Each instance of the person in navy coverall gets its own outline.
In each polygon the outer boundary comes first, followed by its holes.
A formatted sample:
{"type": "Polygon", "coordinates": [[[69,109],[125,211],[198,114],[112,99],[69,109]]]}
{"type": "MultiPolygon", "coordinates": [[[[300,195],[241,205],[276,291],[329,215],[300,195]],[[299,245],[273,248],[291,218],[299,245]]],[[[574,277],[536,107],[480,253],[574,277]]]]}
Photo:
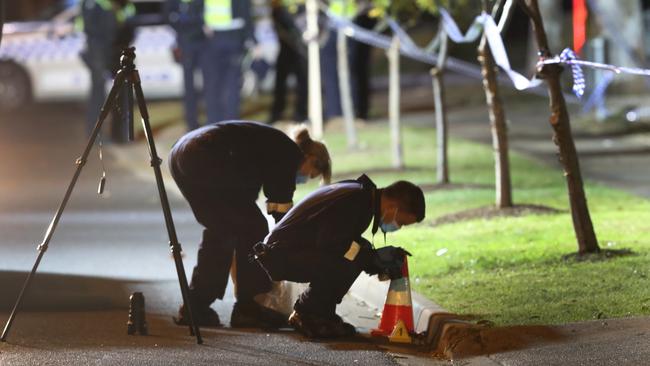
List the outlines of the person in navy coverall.
{"type": "MultiPolygon", "coordinates": [[[[194,320],[203,326],[217,326],[221,324],[218,314],[209,307],[217,299],[223,299],[234,254],[236,265],[236,302],[232,312],[231,327],[251,327],[274,328],[286,325],[286,317],[260,305],[253,299],[256,295],[268,292],[271,288],[271,282],[264,270],[255,263],[247,260],[253,246],[268,234],[268,223],[256,203],[261,188],[266,198],[267,211],[278,222],[292,206],[292,197],[297,183],[304,183],[310,178],[322,177],[324,183],[328,183],[331,175],[331,161],[325,145],[311,139],[306,128],[300,128],[294,132],[293,140],[282,131],[260,123],[244,121],[226,121],[202,127],[186,134],[175,144],[170,154],[170,171],[180,190],[189,203],[198,222],[204,226],[203,237],[198,253],[198,262],[194,269],[190,285],[190,298],[194,313],[194,320]]],[[[186,311],[182,306],[176,323],[187,324],[186,311]]]]}
{"type": "Polygon", "coordinates": [[[355,328],[341,319],[334,311],[362,270],[370,274],[388,274],[392,279],[395,271],[401,276],[401,265],[407,252],[400,248],[389,246],[376,249],[362,235],[372,222],[373,235],[380,229],[385,233],[397,230],[402,226],[422,221],[425,214],[424,192],[417,186],[407,181],[399,181],[379,190],[367,176],[363,175],[356,180],[338,182],[321,188],[309,195],[289,211],[262,243],[255,245],[253,256],[274,281],[284,280],[309,283],[309,288],[299,296],[289,320],[289,324],[308,337],[325,338],[354,335],[355,328]],[[384,262],[387,253],[389,258],[384,262]]]}

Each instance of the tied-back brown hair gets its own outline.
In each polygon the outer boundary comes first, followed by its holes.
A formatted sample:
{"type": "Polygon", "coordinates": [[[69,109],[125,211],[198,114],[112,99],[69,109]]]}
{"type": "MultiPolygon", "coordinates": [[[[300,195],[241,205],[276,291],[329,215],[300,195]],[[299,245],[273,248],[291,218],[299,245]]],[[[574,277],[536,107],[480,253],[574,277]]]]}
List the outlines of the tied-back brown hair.
{"type": "Polygon", "coordinates": [[[293,127],[290,134],[295,143],[296,143],[306,157],[313,156],[315,167],[322,175],[322,184],[330,184],[331,178],[332,164],[328,150],[325,144],[321,142],[313,140],[310,135],[307,127],[304,124],[293,127]]]}

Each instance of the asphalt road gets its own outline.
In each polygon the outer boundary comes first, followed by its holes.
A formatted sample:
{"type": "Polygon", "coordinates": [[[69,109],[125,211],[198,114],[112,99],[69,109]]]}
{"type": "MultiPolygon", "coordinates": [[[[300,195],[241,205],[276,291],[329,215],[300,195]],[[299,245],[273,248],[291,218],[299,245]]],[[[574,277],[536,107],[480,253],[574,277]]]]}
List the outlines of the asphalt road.
{"type": "MultiPolygon", "coordinates": [[[[0,365],[124,365],[128,364],[157,365],[203,364],[252,365],[286,364],[295,365],[325,365],[358,364],[362,365],[435,364],[441,362],[408,349],[388,347],[362,336],[337,342],[310,342],[289,329],[271,333],[258,330],[203,329],[205,345],[198,346],[185,328],[174,326],[171,319],[181,301],[181,297],[156,188],[150,177],[143,177],[149,158],[142,146],[138,148],[120,147],[120,158],[130,162],[117,162],[114,154],[104,154],[108,180],[104,196],[98,196],[96,190],[102,170],[96,150],[91,154],[25,299],[24,306],[14,323],[7,343],[0,343],[0,365]],[[134,291],[144,291],[150,336],[127,336],[128,295],[134,291]],[[142,165],[143,169],[130,169],[129,164],[142,165]]],[[[86,143],[83,131],[83,110],[78,106],[46,106],[0,116],[0,322],[4,324],[25,277],[36,259],[36,250],[75,170],[74,161],[81,153],[86,143]]],[[[173,192],[169,196],[178,235],[184,250],[184,263],[188,276],[196,260],[196,251],[201,232],[185,202],[173,192]]],[[[363,329],[377,321],[374,309],[368,309],[352,299],[347,299],[341,311],[363,329]]],[[[227,325],[233,301],[231,286],[225,299],[214,306],[227,325]]]]}
{"type": "MultiPolygon", "coordinates": [[[[203,331],[205,345],[197,346],[187,330],[173,325],[170,318],[182,301],[156,189],[148,166],[149,158],[143,144],[108,147],[105,162],[108,179],[104,196],[97,196],[96,188],[103,171],[95,149],[91,154],[69,203],[10,334],[8,343],[0,343],[0,365],[141,364],[147,365],[212,364],[244,365],[265,364],[306,364],[429,365],[446,363],[408,349],[386,345],[363,336],[336,342],[310,342],[288,329],[272,333],[255,330],[234,330],[227,327],[203,331]],[[143,291],[146,298],[150,337],[126,336],[128,297],[133,291],[143,291]]],[[[0,323],[4,324],[24,278],[36,259],[36,250],[75,170],[74,162],[84,148],[83,111],[79,106],[39,106],[26,111],[0,116],[0,323]]],[[[576,139],[583,173],[586,178],[650,197],[650,171],[638,168],[650,165],[647,134],[612,138],[576,139]]],[[[557,165],[546,101],[507,106],[511,148],[557,165]]],[[[184,263],[188,275],[195,262],[200,230],[184,200],[176,193],[172,181],[166,181],[177,231],[185,252],[184,263]]],[[[455,108],[450,112],[451,132],[454,136],[490,143],[486,109],[478,108],[455,108]]],[[[561,349],[550,346],[522,353],[511,352],[473,361],[469,364],[535,364],[534,359],[547,365],[550,355],[558,355],[557,364],[562,364],[561,349]]],[[[339,311],[363,331],[377,323],[376,311],[347,296],[339,311]]],[[[225,299],[214,305],[227,325],[234,298],[230,289],[225,299]]],[[[431,113],[404,115],[406,123],[432,123],[431,113]]],[[[161,138],[159,147],[163,160],[171,139],[161,138]]],[[[587,339],[588,343],[606,345],[607,339],[587,339]]],[[[560,345],[570,357],[575,344],[560,345]]],[[[644,332],[624,335],[635,340],[644,332]]]]}

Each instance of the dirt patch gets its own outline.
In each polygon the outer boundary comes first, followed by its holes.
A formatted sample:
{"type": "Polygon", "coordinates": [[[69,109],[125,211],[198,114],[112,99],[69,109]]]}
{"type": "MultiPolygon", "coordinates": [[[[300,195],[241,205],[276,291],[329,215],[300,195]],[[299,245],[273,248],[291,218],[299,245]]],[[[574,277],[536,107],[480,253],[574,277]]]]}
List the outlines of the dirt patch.
{"type": "Polygon", "coordinates": [[[564,211],[547,206],[527,204],[521,204],[510,207],[500,209],[495,206],[488,206],[471,209],[439,217],[433,221],[432,226],[436,226],[477,219],[482,219],[487,220],[499,217],[516,217],[535,214],[556,214],[564,211]]]}
{"type": "Polygon", "coordinates": [[[487,184],[471,183],[437,183],[435,184],[420,184],[419,186],[424,192],[428,192],[442,190],[470,189],[494,189],[494,185],[487,184]]]}
{"type": "Polygon", "coordinates": [[[537,344],[559,341],[565,337],[558,329],[546,326],[523,326],[501,327],[491,327],[482,325],[465,323],[449,323],[444,326],[442,333],[434,351],[436,355],[451,359],[491,354],[527,348],[537,344]]]}
{"type": "Polygon", "coordinates": [[[338,172],[331,177],[333,181],[345,179],[355,179],[361,175],[361,174],[365,174],[372,177],[374,175],[393,173],[400,172],[404,173],[409,172],[419,172],[429,170],[422,167],[408,167],[402,168],[382,167],[380,168],[375,168],[367,169],[363,171],[356,170],[352,171],[348,171],[338,172]]]}
{"type": "Polygon", "coordinates": [[[627,248],[623,248],[621,249],[602,249],[596,253],[574,253],[568,254],[563,256],[562,259],[569,262],[583,262],[587,261],[594,262],[606,260],[618,257],[624,256],[637,255],[631,249],[627,248]]]}

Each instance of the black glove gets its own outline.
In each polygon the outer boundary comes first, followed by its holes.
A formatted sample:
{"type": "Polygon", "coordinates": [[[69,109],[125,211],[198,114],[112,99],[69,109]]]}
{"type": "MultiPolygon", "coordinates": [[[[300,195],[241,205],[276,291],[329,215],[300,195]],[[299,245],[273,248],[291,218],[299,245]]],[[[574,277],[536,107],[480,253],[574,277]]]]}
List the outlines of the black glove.
{"type": "Polygon", "coordinates": [[[270,213],[271,215],[274,219],[276,224],[284,217],[286,213],[276,212],[278,211],[274,211],[270,213]]]}
{"type": "Polygon", "coordinates": [[[409,252],[399,247],[389,246],[385,246],[374,251],[374,255],[372,263],[366,272],[370,274],[377,274],[381,277],[386,276],[392,280],[402,278],[402,268],[404,264],[405,257],[411,255],[409,252]]]}

